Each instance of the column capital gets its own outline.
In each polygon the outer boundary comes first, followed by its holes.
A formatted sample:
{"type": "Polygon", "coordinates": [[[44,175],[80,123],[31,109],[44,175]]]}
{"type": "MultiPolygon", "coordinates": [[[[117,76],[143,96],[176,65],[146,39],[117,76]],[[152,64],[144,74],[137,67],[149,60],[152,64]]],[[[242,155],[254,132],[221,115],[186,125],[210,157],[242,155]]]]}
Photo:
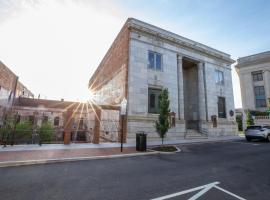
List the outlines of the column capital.
{"type": "Polygon", "coordinates": [[[183,56],[181,54],[177,54],[177,60],[179,61],[183,59],[183,56]]]}

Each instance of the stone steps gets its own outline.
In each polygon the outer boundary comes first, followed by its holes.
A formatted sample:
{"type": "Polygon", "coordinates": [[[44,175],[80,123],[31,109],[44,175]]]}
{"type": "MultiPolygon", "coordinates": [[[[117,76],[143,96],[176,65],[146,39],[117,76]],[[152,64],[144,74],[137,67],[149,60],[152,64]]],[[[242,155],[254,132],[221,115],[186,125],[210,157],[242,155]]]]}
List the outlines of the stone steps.
{"type": "Polygon", "coordinates": [[[186,135],[185,134],[185,139],[206,139],[208,138],[207,135],[204,135],[200,133],[196,130],[190,129],[188,129],[186,135]]]}

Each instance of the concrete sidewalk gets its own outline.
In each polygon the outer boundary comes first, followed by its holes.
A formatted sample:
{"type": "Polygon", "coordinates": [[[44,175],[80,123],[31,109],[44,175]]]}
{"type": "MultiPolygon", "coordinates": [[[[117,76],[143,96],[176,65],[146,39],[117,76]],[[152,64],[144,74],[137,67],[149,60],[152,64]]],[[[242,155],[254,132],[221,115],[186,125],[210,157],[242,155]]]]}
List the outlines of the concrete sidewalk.
{"type": "MultiPolygon", "coordinates": [[[[4,147],[0,148],[0,154],[1,152],[10,151],[22,151],[43,150],[53,150],[68,149],[66,150],[73,149],[95,149],[118,148],[120,147],[120,143],[102,143],[98,144],[86,143],[72,143],[68,145],[60,144],[44,144],[41,146],[37,145],[39,144],[21,145],[17,145],[4,147]]],[[[244,137],[236,136],[223,136],[221,137],[215,137],[204,139],[191,139],[169,140],[164,139],[164,144],[185,144],[196,143],[215,142],[233,140],[240,140],[244,139],[244,137]]],[[[130,147],[134,147],[136,146],[136,142],[134,141],[130,141],[122,146],[126,147],[124,148],[130,147]]],[[[148,141],[147,144],[149,146],[153,146],[160,145],[162,141],[148,141]]]]}
{"type": "MultiPolygon", "coordinates": [[[[103,143],[101,144],[72,144],[68,145],[58,144],[45,144],[41,146],[37,145],[21,145],[9,146],[0,148],[0,167],[13,166],[35,164],[70,161],[83,160],[98,159],[111,158],[132,156],[149,155],[158,153],[156,152],[137,152],[135,148],[135,143],[128,143],[124,144],[124,151],[120,152],[120,143],[103,143]]],[[[241,137],[235,136],[233,137],[225,137],[202,139],[198,139],[186,140],[188,139],[169,141],[165,141],[164,144],[181,144],[204,143],[209,142],[234,141],[244,139],[241,137]]],[[[151,141],[153,142],[148,142],[148,146],[160,145],[160,141],[151,141]]]]}

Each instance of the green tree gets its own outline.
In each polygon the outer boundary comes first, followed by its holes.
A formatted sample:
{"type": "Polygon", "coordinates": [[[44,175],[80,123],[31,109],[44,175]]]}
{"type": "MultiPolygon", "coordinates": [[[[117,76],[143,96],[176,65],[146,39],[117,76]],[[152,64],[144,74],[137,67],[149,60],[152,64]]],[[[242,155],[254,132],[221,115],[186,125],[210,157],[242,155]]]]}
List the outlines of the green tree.
{"type": "Polygon", "coordinates": [[[156,121],[155,126],[157,132],[162,140],[162,146],[163,144],[164,138],[167,132],[170,127],[169,120],[169,116],[170,110],[169,108],[170,104],[169,97],[169,93],[167,88],[166,88],[162,90],[160,95],[159,98],[158,106],[159,108],[158,115],[159,113],[158,121],[156,121]]]}
{"type": "Polygon", "coordinates": [[[54,129],[52,125],[50,123],[46,122],[47,123],[42,123],[42,124],[38,129],[39,136],[40,140],[40,144],[42,144],[44,142],[48,143],[51,142],[54,131],[54,129]]]}
{"type": "Polygon", "coordinates": [[[253,119],[251,114],[249,110],[246,112],[247,119],[246,120],[247,127],[248,126],[254,125],[254,119],[253,119]]]}

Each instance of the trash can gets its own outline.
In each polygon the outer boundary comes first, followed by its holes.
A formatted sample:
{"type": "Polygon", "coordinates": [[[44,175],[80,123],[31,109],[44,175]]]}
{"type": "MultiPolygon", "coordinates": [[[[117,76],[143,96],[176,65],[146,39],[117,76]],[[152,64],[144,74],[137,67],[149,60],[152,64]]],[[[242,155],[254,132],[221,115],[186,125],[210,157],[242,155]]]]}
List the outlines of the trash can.
{"type": "Polygon", "coordinates": [[[147,147],[147,134],[146,134],[143,132],[137,132],[136,135],[136,151],[146,151],[147,147]]]}

